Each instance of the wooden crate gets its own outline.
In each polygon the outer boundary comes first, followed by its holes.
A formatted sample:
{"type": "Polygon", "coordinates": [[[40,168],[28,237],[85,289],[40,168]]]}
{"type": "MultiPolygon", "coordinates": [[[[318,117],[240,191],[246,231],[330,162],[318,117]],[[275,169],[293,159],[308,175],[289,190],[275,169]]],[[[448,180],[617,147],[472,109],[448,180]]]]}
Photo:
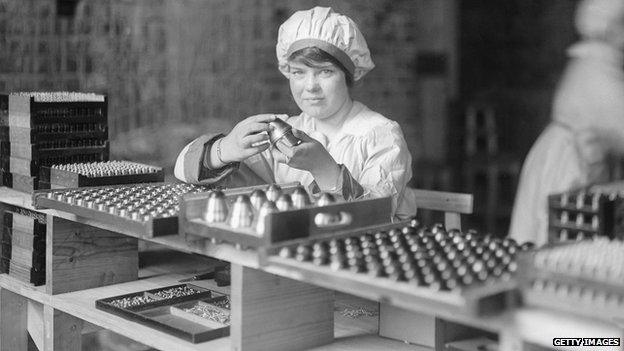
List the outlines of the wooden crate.
{"type": "MultiPolygon", "coordinates": [[[[299,246],[310,246],[324,242],[349,239],[381,232],[400,231],[407,226],[406,222],[367,227],[356,230],[329,234],[323,237],[292,240],[281,245],[275,245],[267,250],[266,265],[286,269],[309,281],[325,286],[339,285],[348,291],[365,292],[370,298],[381,299],[406,309],[413,309],[420,312],[422,308],[448,314],[457,314],[477,316],[500,312],[516,302],[517,282],[513,276],[513,270],[504,280],[491,275],[483,282],[476,279],[469,285],[458,285],[454,288],[431,288],[425,285],[417,284],[416,280],[393,277],[387,273],[381,276],[375,276],[366,270],[360,270],[346,264],[341,267],[330,265],[329,260],[321,263],[314,262],[313,259],[297,258],[296,254],[299,246]]],[[[510,269],[515,263],[512,259],[507,265],[510,269]]],[[[494,241],[502,242],[502,239],[495,238],[494,241]]],[[[434,257],[430,255],[429,260],[434,261],[434,257]]]]}
{"type": "Polygon", "coordinates": [[[616,182],[612,183],[601,184],[578,188],[558,194],[553,194],[548,197],[549,215],[549,242],[554,243],[562,241],[596,237],[603,237],[624,239],[624,182],[616,182]]]}
{"type": "Polygon", "coordinates": [[[621,273],[609,276],[607,272],[612,269],[616,272],[622,269],[617,264],[599,267],[586,268],[587,258],[594,258],[597,262],[601,256],[608,255],[600,249],[599,244],[610,243],[609,246],[618,245],[618,253],[624,253],[624,247],[619,240],[613,241],[604,238],[595,241],[571,242],[555,244],[533,252],[522,253],[518,259],[519,267],[518,279],[521,288],[522,300],[525,305],[582,315],[587,317],[611,321],[624,315],[624,283],[621,278],[621,273]],[[558,265],[551,263],[546,263],[544,256],[557,251],[562,252],[564,248],[569,252],[576,250],[577,260],[567,258],[558,265]]]}
{"type": "MultiPolygon", "coordinates": [[[[68,194],[80,193],[96,195],[97,191],[139,191],[143,189],[172,189],[179,185],[187,188],[191,191],[208,191],[208,187],[177,183],[150,183],[144,184],[123,185],[46,190],[36,191],[33,195],[33,203],[36,208],[51,208],[74,214],[86,218],[94,219],[112,226],[121,233],[130,232],[149,237],[178,234],[178,223],[177,212],[160,216],[150,216],[146,220],[145,216],[138,216],[133,218],[131,214],[125,212],[125,206],[120,203],[111,204],[113,208],[95,205],[95,201],[91,203],[74,201],[68,202],[68,194]]],[[[177,202],[179,197],[182,193],[173,193],[159,200],[146,195],[140,199],[141,203],[171,201],[177,202]]]]}
{"type": "MultiPolygon", "coordinates": [[[[348,202],[339,199],[334,203],[324,206],[316,206],[315,196],[310,196],[312,204],[300,209],[279,210],[269,214],[264,218],[263,233],[258,232],[258,211],[254,209],[254,219],[250,227],[240,228],[233,228],[227,222],[217,223],[209,223],[204,219],[209,193],[184,195],[182,199],[180,220],[181,234],[185,235],[189,241],[196,241],[198,237],[210,239],[217,242],[225,242],[238,245],[247,248],[268,248],[274,244],[299,238],[313,237],[344,230],[376,225],[389,222],[391,218],[391,201],[390,197],[359,200],[348,202]],[[339,216],[341,220],[325,225],[317,223],[316,218],[327,214],[339,216]]],[[[265,190],[267,186],[259,186],[225,190],[226,202],[230,208],[232,204],[239,195],[248,195],[255,189],[265,190]]],[[[297,188],[299,184],[281,185],[283,193],[290,194],[297,188]]]]}
{"type": "Polygon", "coordinates": [[[41,167],[39,181],[49,184],[51,188],[72,188],[90,186],[96,186],[143,183],[159,183],[164,182],[164,173],[161,167],[155,167],[155,172],[120,175],[98,176],[92,176],[48,166],[41,167]]]}

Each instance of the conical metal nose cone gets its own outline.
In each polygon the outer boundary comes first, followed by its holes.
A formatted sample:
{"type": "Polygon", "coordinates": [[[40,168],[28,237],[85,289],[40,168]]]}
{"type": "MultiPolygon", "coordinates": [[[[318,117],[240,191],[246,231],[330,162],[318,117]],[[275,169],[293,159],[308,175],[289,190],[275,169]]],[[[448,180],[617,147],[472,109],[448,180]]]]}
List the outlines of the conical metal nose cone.
{"type": "Polygon", "coordinates": [[[234,228],[242,228],[251,226],[253,221],[253,207],[250,200],[249,196],[245,195],[239,195],[236,200],[234,204],[232,209],[232,213],[230,221],[230,226],[234,228]]]}
{"type": "Polygon", "coordinates": [[[273,212],[277,212],[278,210],[274,202],[269,200],[264,202],[259,212],[258,217],[256,228],[257,233],[264,236],[266,228],[265,219],[269,214],[273,212]]]}
{"type": "Polygon", "coordinates": [[[281,194],[283,195],[280,195],[275,204],[276,204],[277,209],[281,211],[285,211],[291,209],[292,206],[293,208],[293,203],[290,195],[286,194],[281,194]]]}
{"type": "Polygon", "coordinates": [[[316,203],[317,206],[326,206],[331,204],[335,202],[335,199],[333,195],[329,193],[322,193],[316,203]]]}
{"type": "Polygon", "coordinates": [[[269,132],[269,136],[271,144],[275,145],[280,140],[290,146],[294,146],[300,144],[301,141],[297,138],[296,138],[292,132],[292,127],[286,122],[280,119],[277,119],[268,123],[270,128],[269,132]]]}
{"type": "Polygon", "coordinates": [[[278,199],[282,192],[282,190],[280,186],[276,184],[271,184],[268,188],[266,192],[266,196],[268,200],[275,202],[278,199]]]}
{"type": "Polygon", "coordinates": [[[291,196],[292,200],[293,206],[294,207],[298,209],[308,206],[311,202],[309,195],[303,187],[297,187],[293,192],[291,196]]]}
{"type": "Polygon", "coordinates": [[[225,222],[228,214],[228,208],[225,199],[225,195],[220,191],[213,191],[208,198],[207,206],[204,218],[208,223],[225,222]]]}
{"type": "Polygon", "coordinates": [[[262,205],[267,199],[267,197],[264,191],[260,189],[256,189],[251,193],[250,200],[253,206],[256,210],[257,211],[259,211],[262,205]]]}

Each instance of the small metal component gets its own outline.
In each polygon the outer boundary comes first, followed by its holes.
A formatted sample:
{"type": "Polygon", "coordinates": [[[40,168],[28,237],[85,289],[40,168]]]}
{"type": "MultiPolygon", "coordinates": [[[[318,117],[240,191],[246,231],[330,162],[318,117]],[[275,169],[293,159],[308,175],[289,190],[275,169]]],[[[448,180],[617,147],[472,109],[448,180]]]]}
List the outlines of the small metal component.
{"type": "Polygon", "coordinates": [[[234,204],[232,209],[232,213],[230,221],[230,226],[234,228],[239,228],[250,227],[252,223],[253,219],[253,207],[250,200],[249,196],[245,195],[239,195],[236,200],[234,204]]]}
{"type": "Polygon", "coordinates": [[[256,228],[256,232],[261,235],[264,235],[266,230],[265,225],[265,219],[270,213],[275,212],[277,211],[277,207],[273,201],[265,201],[262,206],[259,212],[257,222],[256,228]]]}
{"type": "Polygon", "coordinates": [[[271,184],[268,188],[266,192],[266,197],[269,201],[273,201],[273,202],[277,201],[282,192],[282,190],[280,186],[276,184],[271,184]]]}
{"type": "Polygon", "coordinates": [[[282,211],[286,211],[290,209],[293,205],[290,195],[286,194],[281,194],[275,203],[278,210],[282,211]]]}
{"type": "Polygon", "coordinates": [[[311,202],[308,194],[303,187],[297,187],[293,192],[291,196],[292,200],[293,206],[298,209],[303,208],[310,205],[311,202]]]}
{"type": "Polygon", "coordinates": [[[292,147],[300,144],[302,141],[295,137],[292,132],[292,128],[289,124],[282,120],[278,118],[273,121],[269,122],[269,138],[272,145],[275,146],[278,142],[282,142],[292,147]]]}
{"type": "Polygon", "coordinates": [[[224,193],[218,190],[211,192],[208,198],[206,211],[204,215],[204,219],[209,223],[224,222],[227,218],[228,210],[226,202],[224,193]]]}
{"type": "Polygon", "coordinates": [[[335,202],[335,199],[333,195],[329,193],[323,192],[325,193],[322,193],[316,203],[316,205],[320,207],[329,205],[335,202]]]}
{"type": "Polygon", "coordinates": [[[262,205],[267,199],[266,195],[264,191],[260,189],[256,189],[251,193],[250,200],[254,208],[258,211],[259,211],[262,205]]]}

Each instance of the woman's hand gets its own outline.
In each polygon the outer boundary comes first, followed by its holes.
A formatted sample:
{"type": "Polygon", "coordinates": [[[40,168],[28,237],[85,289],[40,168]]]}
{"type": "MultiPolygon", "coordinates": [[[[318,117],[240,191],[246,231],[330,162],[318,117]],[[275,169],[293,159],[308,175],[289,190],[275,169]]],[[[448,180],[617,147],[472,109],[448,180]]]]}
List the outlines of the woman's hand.
{"type": "MultiPolygon", "coordinates": [[[[247,118],[238,123],[231,131],[230,133],[217,143],[220,143],[220,161],[225,164],[229,163],[242,161],[254,155],[262,152],[270,146],[268,142],[269,138],[268,134],[269,128],[269,123],[277,118],[275,114],[259,114],[247,118]]],[[[213,153],[211,150],[211,157],[213,153]]],[[[215,158],[211,158],[216,161],[215,158]]]]}
{"type": "Polygon", "coordinates": [[[337,184],[340,173],[340,168],[333,158],[321,143],[299,130],[293,128],[292,130],[295,137],[303,141],[298,145],[292,147],[278,141],[277,148],[280,152],[276,158],[278,162],[284,163],[293,168],[309,171],[313,176],[319,186],[323,190],[328,190],[334,188],[337,184]]]}

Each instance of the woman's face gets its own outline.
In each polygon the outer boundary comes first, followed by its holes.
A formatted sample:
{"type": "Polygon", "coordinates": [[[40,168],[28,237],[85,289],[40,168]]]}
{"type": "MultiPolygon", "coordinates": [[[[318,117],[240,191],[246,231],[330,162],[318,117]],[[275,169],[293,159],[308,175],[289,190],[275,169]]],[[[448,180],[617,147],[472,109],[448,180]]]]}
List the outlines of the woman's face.
{"type": "Polygon", "coordinates": [[[289,62],[289,79],[291,92],[296,103],[303,112],[314,118],[323,120],[332,118],[345,104],[350,98],[349,91],[344,72],[334,64],[328,62],[320,64],[316,67],[310,67],[302,63],[296,62],[289,62]]]}

